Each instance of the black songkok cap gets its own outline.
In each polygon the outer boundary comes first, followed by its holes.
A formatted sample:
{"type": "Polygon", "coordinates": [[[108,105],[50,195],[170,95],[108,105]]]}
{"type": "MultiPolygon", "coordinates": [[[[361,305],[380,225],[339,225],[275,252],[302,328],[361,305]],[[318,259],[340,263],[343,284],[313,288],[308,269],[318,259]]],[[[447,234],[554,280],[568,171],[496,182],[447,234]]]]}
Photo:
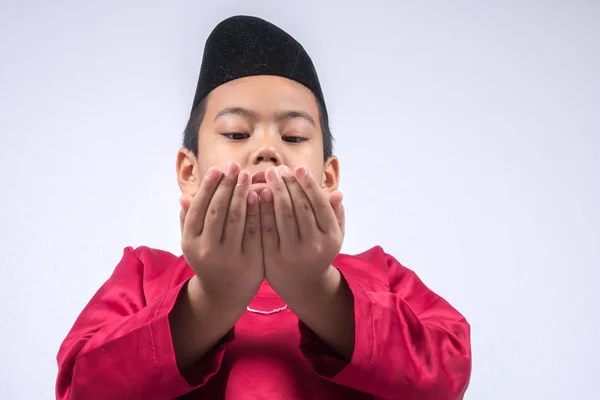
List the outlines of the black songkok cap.
{"type": "Polygon", "coordinates": [[[218,24],[211,33],[206,41],[200,73],[192,109],[196,107],[213,89],[229,81],[244,77],[260,75],[271,75],[283,77],[296,81],[310,89],[321,104],[324,113],[327,114],[324,98],[316,71],[311,59],[301,44],[286,32],[271,23],[259,18],[248,16],[235,16],[227,19],[218,24]]]}

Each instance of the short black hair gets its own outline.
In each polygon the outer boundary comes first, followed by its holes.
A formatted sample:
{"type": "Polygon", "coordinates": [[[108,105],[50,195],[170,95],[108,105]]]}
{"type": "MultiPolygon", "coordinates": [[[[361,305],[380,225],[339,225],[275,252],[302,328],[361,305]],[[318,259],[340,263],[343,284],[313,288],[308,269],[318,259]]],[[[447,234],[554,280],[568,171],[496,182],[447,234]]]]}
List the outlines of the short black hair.
{"type": "MultiPolygon", "coordinates": [[[[205,96],[201,101],[192,111],[184,132],[183,139],[183,146],[192,152],[198,158],[198,136],[200,127],[205,115],[208,96],[205,96]]],[[[320,101],[317,100],[320,127],[322,132],[323,143],[324,161],[325,163],[333,154],[333,143],[334,139],[330,129],[328,116],[323,107],[320,101]]]]}

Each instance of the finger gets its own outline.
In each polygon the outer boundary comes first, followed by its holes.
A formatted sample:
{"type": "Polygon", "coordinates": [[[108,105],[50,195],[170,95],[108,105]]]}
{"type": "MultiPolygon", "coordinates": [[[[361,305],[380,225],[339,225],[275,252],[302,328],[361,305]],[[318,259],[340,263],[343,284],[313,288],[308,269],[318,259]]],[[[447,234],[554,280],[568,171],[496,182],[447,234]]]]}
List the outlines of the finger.
{"type": "Polygon", "coordinates": [[[218,169],[212,166],[207,172],[204,178],[195,194],[185,217],[183,230],[183,234],[192,237],[200,235],[204,228],[204,223],[207,210],[214,193],[222,176],[222,172],[218,169]]]}
{"type": "Polygon", "coordinates": [[[289,170],[289,173],[282,176],[287,187],[294,210],[300,240],[312,240],[317,233],[320,232],[310,200],[302,188],[293,174],[289,170]]]}
{"type": "Polygon", "coordinates": [[[342,193],[338,191],[334,191],[330,193],[329,194],[329,200],[330,204],[332,207],[337,218],[338,213],[339,213],[343,198],[342,193]]]}
{"type": "Polygon", "coordinates": [[[300,185],[303,189],[305,193],[310,200],[316,219],[318,225],[322,232],[329,233],[333,230],[339,229],[335,213],[327,195],[321,188],[314,177],[306,167],[297,167],[295,173],[295,175],[300,185]]]}
{"type": "Polygon", "coordinates": [[[343,198],[342,192],[335,191],[330,194],[329,199],[331,205],[333,209],[340,228],[343,236],[345,236],[345,209],[342,202],[343,198]]]}
{"type": "Polygon", "coordinates": [[[275,216],[273,197],[273,195],[270,189],[266,188],[261,192],[260,205],[260,210],[261,230],[263,250],[265,254],[265,258],[269,255],[277,251],[278,251],[280,242],[275,216]]]}
{"type": "Polygon", "coordinates": [[[222,241],[231,243],[234,247],[232,249],[241,251],[241,247],[243,238],[246,219],[246,214],[249,184],[250,180],[250,174],[246,171],[241,171],[238,175],[237,183],[234,189],[228,211],[224,228],[222,241]]]}
{"type": "Polygon", "coordinates": [[[345,208],[343,204],[340,205],[339,213],[337,216],[338,220],[338,224],[339,226],[343,237],[345,237],[345,208]]]}
{"type": "Polygon", "coordinates": [[[260,232],[261,228],[261,217],[259,200],[259,196],[254,192],[249,192],[247,199],[247,208],[246,217],[242,247],[242,252],[247,255],[252,259],[259,255],[262,249],[261,236],[260,232]]]}
{"type": "Polygon", "coordinates": [[[238,163],[229,163],[225,170],[224,175],[215,191],[209,204],[206,214],[204,231],[206,234],[205,238],[211,243],[221,243],[224,231],[224,227],[232,197],[234,189],[237,183],[237,178],[240,168],[238,163]]]}
{"type": "Polygon", "coordinates": [[[267,169],[265,173],[267,183],[273,195],[273,202],[275,219],[279,236],[280,246],[284,247],[286,243],[296,243],[299,239],[298,228],[292,202],[286,185],[282,178],[282,174],[288,174],[289,168],[281,166],[276,168],[272,167],[267,169]]]}
{"type": "Polygon", "coordinates": [[[181,207],[180,214],[180,228],[182,234],[185,221],[186,216],[193,199],[192,195],[184,194],[180,197],[180,203],[181,207]]]}

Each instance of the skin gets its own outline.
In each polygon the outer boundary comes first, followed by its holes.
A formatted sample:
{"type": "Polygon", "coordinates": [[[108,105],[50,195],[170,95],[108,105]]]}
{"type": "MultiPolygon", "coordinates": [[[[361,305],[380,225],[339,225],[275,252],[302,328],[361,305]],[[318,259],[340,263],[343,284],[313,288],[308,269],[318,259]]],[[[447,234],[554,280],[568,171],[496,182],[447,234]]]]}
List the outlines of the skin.
{"type": "Polygon", "coordinates": [[[323,163],[323,144],[316,99],[309,89],[291,80],[270,76],[256,76],[235,80],[218,87],[209,95],[205,116],[199,131],[198,157],[185,148],[178,151],[176,166],[181,198],[182,251],[195,274],[182,292],[170,316],[173,341],[178,364],[183,371],[213,348],[237,322],[265,279],[303,322],[348,361],[351,357],[354,345],[354,320],[352,295],[339,271],[330,264],[340,251],[344,235],[344,212],[341,193],[337,191],[339,180],[339,161],[333,156],[323,163]],[[266,183],[251,184],[252,175],[265,172],[266,183]]]}

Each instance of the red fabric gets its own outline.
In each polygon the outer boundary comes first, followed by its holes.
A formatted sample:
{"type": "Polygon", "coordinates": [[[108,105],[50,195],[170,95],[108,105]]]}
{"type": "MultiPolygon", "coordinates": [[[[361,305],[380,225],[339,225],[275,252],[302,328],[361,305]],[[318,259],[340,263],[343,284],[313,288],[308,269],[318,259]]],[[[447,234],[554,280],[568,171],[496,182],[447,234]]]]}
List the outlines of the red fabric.
{"type": "MultiPolygon", "coordinates": [[[[176,364],[168,317],[182,287],[193,274],[183,257],[145,247],[126,248],[122,259],[109,279],[86,306],[61,346],[58,355],[57,399],[171,399],[181,397],[185,399],[403,399],[462,399],[469,381],[471,368],[470,327],[464,318],[444,300],[426,287],[416,275],[378,247],[357,256],[339,255],[333,265],[341,271],[354,296],[355,324],[355,348],[350,364],[343,361],[288,309],[268,316],[246,312],[231,331],[214,350],[197,363],[193,369],[193,387],[181,375],[176,364]]],[[[265,281],[250,306],[255,310],[271,310],[285,305],[265,281]]]]}

